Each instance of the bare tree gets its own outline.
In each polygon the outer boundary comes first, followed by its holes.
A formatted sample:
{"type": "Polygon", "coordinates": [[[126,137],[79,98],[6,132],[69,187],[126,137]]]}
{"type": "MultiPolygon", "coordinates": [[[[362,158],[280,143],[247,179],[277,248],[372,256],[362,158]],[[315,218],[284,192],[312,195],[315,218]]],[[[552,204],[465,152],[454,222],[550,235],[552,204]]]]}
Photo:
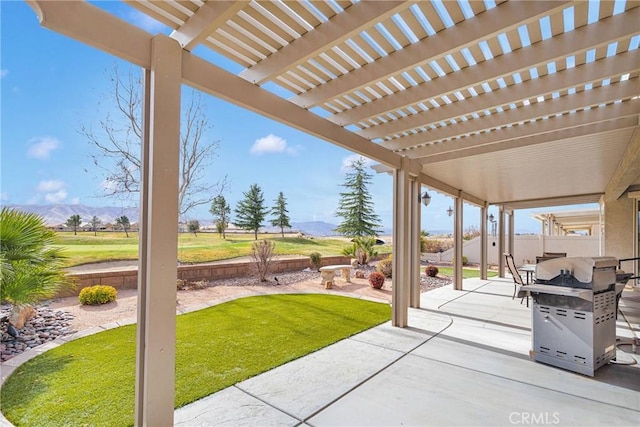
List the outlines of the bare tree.
{"type": "MultiPolygon", "coordinates": [[[[142,111],[142,73],[135,73],[132,67],[124,77],[115,65],[109,78],[113,86],[113,92],[109,95],[110,111],[98,123],[96,128],[90,125],[81,124],[79,131],[93,147],[92,159],[95,167],[102,171],[104,179],[102,186],[105,195],[125,199],[129,199],[136,196],[140,189],[141,145],[143,134],[142,111]]],[[[214,197],[222,192],[227,182],[226,175],[213,183],[207,182],[203,176],[219,147],[219,141],[209,141],[205,135],[210,128],[200,92],[191,90],[183,103],[180,142],[179,211],[181,218],[194,207],[205,204],[210,204],[214,197]]]]}
{"type": "Polygon", "coordinates": [[[270,271],[272,266],[272,262],[275,256],[275,243],[268,240],[260,240],[252,243],[251,254],[250,253],[251,261],[251,269],[258,277],[261,283],[262,282],[266,281],[266,276],[270,271]]]}

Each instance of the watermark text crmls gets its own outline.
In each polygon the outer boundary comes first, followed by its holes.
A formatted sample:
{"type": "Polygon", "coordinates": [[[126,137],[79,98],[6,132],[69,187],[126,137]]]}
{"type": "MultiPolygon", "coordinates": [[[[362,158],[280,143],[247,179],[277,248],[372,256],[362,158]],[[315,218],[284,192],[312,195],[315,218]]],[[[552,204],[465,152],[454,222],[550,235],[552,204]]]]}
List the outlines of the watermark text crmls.
{"type": "Polygon", "coordinates": [[[509,422],[513,425],[556,425],[560,423],[560,416],[559,412],[511,412],[509,415],[509,422]]]}

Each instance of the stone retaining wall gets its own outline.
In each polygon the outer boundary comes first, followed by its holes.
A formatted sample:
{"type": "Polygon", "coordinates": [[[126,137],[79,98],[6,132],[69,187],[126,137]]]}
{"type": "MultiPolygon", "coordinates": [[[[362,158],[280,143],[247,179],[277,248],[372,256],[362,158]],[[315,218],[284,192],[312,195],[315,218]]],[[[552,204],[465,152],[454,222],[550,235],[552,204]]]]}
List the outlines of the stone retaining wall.
{"type": "MultiPolygon", "coordinates": [[[[75,290],[61,292],[58,297],[76,296],[85,287],[96,285],[105,285],[112,286],[117,289],[137,289],[137,269],[116,271],[100,272],[75,273],[67,275],[76,283],[75,290]]],[[[212,280],[246,276],[250,274],[251,262],[230,262],[228,263],[215,263],[178,266],[178,278],[189,281],[212,280]]],[[[297,271],[310,267],[310,262],[308,257],[273,260],[273,273],[297,271]]],[[[328,256],[321,259],[321,265],[350,264],[350,257],[344,256],[328,256]]]]}

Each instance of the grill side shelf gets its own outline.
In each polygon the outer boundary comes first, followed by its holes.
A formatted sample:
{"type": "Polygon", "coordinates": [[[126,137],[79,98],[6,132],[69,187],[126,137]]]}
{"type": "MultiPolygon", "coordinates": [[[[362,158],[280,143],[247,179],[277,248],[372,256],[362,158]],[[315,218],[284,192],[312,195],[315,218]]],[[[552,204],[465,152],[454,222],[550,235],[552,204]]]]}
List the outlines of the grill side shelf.
{"type": "Polygon", "coordinates": [[[575,288],[549,285],[535,284],[534,284],[523,287],[531,293],[543,293],[547,294],[558,295],[571,296],[583,299],[589,301],[593,301],[593,292],[588,289],[575,288]]]}

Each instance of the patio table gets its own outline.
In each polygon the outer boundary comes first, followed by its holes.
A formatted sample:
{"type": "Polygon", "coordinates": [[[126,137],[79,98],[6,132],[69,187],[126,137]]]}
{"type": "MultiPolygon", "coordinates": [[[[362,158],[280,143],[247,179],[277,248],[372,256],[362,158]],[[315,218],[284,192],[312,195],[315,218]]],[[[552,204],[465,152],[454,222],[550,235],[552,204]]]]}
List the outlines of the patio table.
{"type": "Polygon", "coordinates": [[[531,284],[530,278],[532,280],[534,276],[535,272],[536,265],[534,264],[524,264],[517,269],[522,272],[526,273],[526,284],[529,285],[531,284]]]}

